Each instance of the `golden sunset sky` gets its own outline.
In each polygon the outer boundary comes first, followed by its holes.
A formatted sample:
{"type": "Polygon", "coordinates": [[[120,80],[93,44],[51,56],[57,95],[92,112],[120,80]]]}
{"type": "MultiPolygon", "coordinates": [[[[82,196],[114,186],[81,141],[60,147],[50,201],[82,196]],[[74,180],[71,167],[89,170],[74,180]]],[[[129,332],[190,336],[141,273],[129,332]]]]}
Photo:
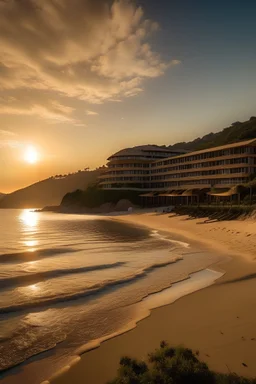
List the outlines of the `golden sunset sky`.
{"type": "Polygon", "coordinates": [[[217,131],[237,120],[243,121],[255,114],[256,84],[256,25],[255,21],[256,1],[249,1],[153,0],[130,1],[121,0],[0,0],[0,192],[9,192],[55,174],[66,173],[87,167],[94,168],[104,164],[110,154],[124,147],[145,144],[172,144],[178,141],[187,141],[212,131],[217,131]]]}

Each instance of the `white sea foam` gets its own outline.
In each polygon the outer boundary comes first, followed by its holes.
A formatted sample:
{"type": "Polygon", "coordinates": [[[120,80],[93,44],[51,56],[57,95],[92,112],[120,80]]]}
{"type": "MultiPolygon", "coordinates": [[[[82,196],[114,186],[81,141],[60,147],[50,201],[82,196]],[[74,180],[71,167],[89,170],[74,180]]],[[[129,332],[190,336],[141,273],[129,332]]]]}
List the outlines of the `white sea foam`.
{"type": "Polygon", "coordinates": [[[160,233],[156,230],[152,230],[151,232],[151,236],[154,237],[156,237],[164,241],[170,242],[171,243],[180,245],[186,248],[189,248],[190,246],[190,244],[186,242],[176,240],[172,239],[171,239],[165,235],[164,235],[160,233]]]}

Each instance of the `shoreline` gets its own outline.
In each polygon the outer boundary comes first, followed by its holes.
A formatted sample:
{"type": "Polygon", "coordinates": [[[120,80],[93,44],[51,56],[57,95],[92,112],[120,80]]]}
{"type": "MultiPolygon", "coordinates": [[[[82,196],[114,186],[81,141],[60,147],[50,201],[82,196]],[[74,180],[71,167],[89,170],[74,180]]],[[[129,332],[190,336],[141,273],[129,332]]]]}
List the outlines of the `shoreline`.
{"type": "MultiPolygon", "coordinates": [[[[170,285],[165,287],[158,291],[153,292],[143,297],[137,302],[130,305],[132,307],[140,307],[145,301],[150,303],[144,308],[140,308],[139,316],[135,317],[122,328],[111,334],[109,334],[98,339],[92,340],[76,349],[68,364],[64,365],[54,373],[47,379],[39,383],[41,384],[47,384],[51,383],[65,373],[72,367],[79,362],[84,354],[100,347],[104,343],[111,339],[115,338],[131,331],[141,322],[150,316],[153,311],[158,308],[167,306],[182,298],[182,297],[196,292],[215,283],[217,279],[221,278],[225,273],[225,271],[217,272],[221,269],[216,267],[217,265],[227,261],[225,260],[220,260],[206,267],[190,273],[183,278],[171,282],[170,285]],[[199,276],[206,273],[211,274],[207,280],[200,284],[200,280],[197,281],[199,276]],[[158,305],[154,305],[154,298],[160,295],[160,304],[158,299],[158,305]],[[190,289],[184,293],[184,286],[189,284],[191,285],[190,289]],[[169,290],[171,292],[167,299],[161,299],[162,294],[164,297],[169,290]],[[174,296],[174,292],[178,286],[181,288],[174,296]]],[[[56,347],[54,345],[52,348],[42,351],[23,361],[1,372],[8,374],[13,369],[19,369],[19,367],[30,363],[30,359],[34,360],[43,353],[46,353],[52,350],[56,347]]],[[[172,264],[174,262],[171,262],[166,265],[172,264]]]]}
{"type": "MultiPolygon", "coordinates": [[[[143,302],[156,296],[164,294],[165,292],[176,288],[177,285],[183,285],[183,283],[189,282],[194,276],[207,271],[211,272],[212,274],[216,274],[215,278],[209,279],[205,284],[200,286],[185,293],[179,295],[178,293],[177,297],[167,299],[167,302],[162,301],[162,304],[150,306],[143,311],[140,317],[135,318],[131,321],[123,328],[119,330],[114,333],[92,341],[77,349],[75,354],[73,358],[69,364],[63,367],[47,380],[46,380],[39,384],[53,384],[58,381],[66,378],[62,376],[64,375],[72,368],[82,360],[84,355],[101,347],[105,343],[111,340],[122,336],[129,333],[136,328],[139,324],[145,320],[150,317],[153,311],[173,304],[184,297],[195,293],[200,290],[204,289],[214,284],[224,275],[225,275],[225,271],[219,272],[212,268],[214,266],[223,262],[227,262],[222,260],[215,263],[211,266],[201,270],[193,272],[183,279],[174,282],[168,287],[164,288],[160,291],[155,292],[142,298],[139,302],[131,305],[138,306],[143,302]]],[[[170,291],[170,293],[174,293],[170,291]]]]}
{"type": "MultiPolygon", "coordinates": [[[[183,245],[184,249],[183,255],[190,258],[195,253],[223,255],[222,259],[216,260],[201,269],[192,271],[185,277],[171,283],[160,291],[153,292],[132,306],[137,306],[155,296],[163,295],[164,299],[168,298],[167,302],[162,302],[143,311],[138,312],[142,316],[135,316],[121,329],[79,347],[70,356],[70,360],[66,361],[48,376],[48,380],[35,382],[38,384],[68,384],[73,380],[78,384],[86,382],[96,384],[103,384],[115,377],[120,357],[124,355],[145,359],[147,354],[159,346],[160,341],[165,340],[172,346],[182,345],[200,352],[200,359],[206,362],[212,370],[224,372],[232,371],[245,376],[256,376],[256,369],[250,361],[256,352],[256,335],[253,327],[256,323],[256,316],[251,309],[255,307],[256,299],[251,295],[256,286],[256,255],[249,249],[256,249],[256,223],[252,221],[217,222],[204,225],[196,225],[202,223],[204,219],[188,219],[183,216],[174,216],[153,211],[140,210],[129,214],[125,212],[93,216],[106,220],[121,222],[149,229],[153,236],[157,236],[173,243],[177,242],[183,245]],[[222,343],[224,338],[222,330],[217,330],[217,342],[211,339],[207,346],[195,335],[195,330],[205,329],[206,324],[210,323],[210,327],[218,327],[219,308],[216,304],[225,289],[231,287],[228,303],[221,307],[224,314],[225,322],[230,325],[230,329],[237,327],[237,320],[240,316],[233,319],[227,319],[227,314],[234,309],[226,307],[238,296],[241,285],[246,307],[246,316],[241,330],[242,334],[238,344],[241,350],[238,354],[242,360],[246,362],[246,369],[238,362],[233,349],[228,351],[232,356],[231,360],[224,364],[225,356],[220,361],[221,351],[214,357],[214,351],[219,345],[224,351],[228,347],[222,343]],[[208,270],[222,274],[208,284],[196,288],[186,293],[182,292],[182,286],[194,276],[208,270]],[[206,317],[204,322],[200,317],[204,310],[208,313],[212,308],[205,309],[208,305],[212,298],[215,303],[215,312],[206,317]],[[172,294],[175,286],[180,284],[180,297],[173,298],[172,294]],[[194,329],[183,319],[190,319],[191,315],[198,317],[192,321],[194,329]],[[236,247],[235,238],[242,237],[241,247],[236,247]],[[171,327],[175,326],[175,330],[167,327],[168,323],[171,327]],[[251,334],[244,337],[247,331],[251,334]],[[218,237],[218,244],[214,238],[218,237]],[[245,357],[240,356],[242,352],[245,357]]],[[[7,384],[15,384],[18,377],[7,377],[7,384]]],[[[28,360],[23,367],[22,377],[26,378],[28,360]]],[[[229,339],[230,345],[238,342],[237,335],[229,339]]],[[[40,370],[40,357],[36,365],[40,370]]],[[[235,310],[240,311],[239,306],[235,306],[235,310]]],[[[207,334],[203,337],[207,340],[207,334]]]]}
{"type": "MultiPolygon", "coordinates": [[[[218,222],[204,223],[206,217],[202,218],[191,218],[187,216],[168,216],[168,214],[150,211],[140,210],[131,214],[107,216],[112,220],[120,221],[146,227],[154,230],[161,231],[181,237],[182,239],[186,239],[196,243],[200,246],[204,245],[214,250],[224,254],[227,254],[232,257],[238,257],[247,259],[249,261],[256,260],[256,255],[252,255],[251,251],[247,254],[247,250],[243,248],[240,250],[232,248],[228,242],[214,242],[219,239],[213,239],[212,236],[206,238],[205,231],[199,234],[205,236],[198,238],[198,234],[194,227],[198,225],[198,230],[202,225],[205,230],[205,226],[213,228],[217,226],[222,228],[229,227],[231,231],[238,233],[235,229],[238,224],[244,223],[248,226],[253,226],[253,234],[256,238],[256,221],[247,219],[243,220],[238,220],[218,222]],[[176,227],[171,226],[174,221],[176,227]],[[186,225],[191,223],[193,225],[186,225]]],[[[256,240],[254,246],[256,253],[256,240]]],[[[241,231],[241,224],[240,226],[239,225],[241,231]]]]}
{"type": "MultiPolygon", "coordinates": [[[[216,244],[212,239],[206,238],[198,240],[194,233],[189,233],[183,228],[171,228],[166,227],[166,222],[171,225],[172,218],[162,215],[156,220],[157,215],[152,212],[137,212],[130,215],[121,215],[109,217],[108,219],[127,222],[138,225],[142,225],[155,230],[168,232],[185,238],[202,245],[203,244],[208,246],[214,250],[233,257],[213,264],[210,268],[219,271],[219,264],[224,264],[225,273],[216,281],[216,280],[209,286],[200,288],[169,303],[151,309],[148,315],[140,320],[135,322],[135,326],[131,329],[109,337],[97,344],[94,348],[83,353],[73,366],[65,368],[65,373],[59,374],[50,379],[50,382],[54,384],[66,384],[75,379],[77,384],[84,382],[103,384],[115,376],[118,365],[119,358],[131,350],[131,356],[142,358],[141,354],[138,354],[138,343],[132,334],[139,333],[145,334],[145,330],[149,325],[149,323],[154,323],[154,328],[162,324],[160,312],[177,312],[175,316],[179,315],[181,303],[195,301],[199,300],[198,296],[205,296],[210,289],[216,297],[215,287],[222,287],[226,284],[230,284],[236,279],[243,281],[247,281],[247,285],[255,284],[253,279],[249,279],[245,273],[249,270],[256,271],[256,263],[252,253],[246,252],[242,253],[238,250],[234,252],[222,243],[216,244]],[[105,358],[111,363],[111,368],[104,365],[101,360],[105,358]],[[99,373],[95,366],[104,366],[103,372],[99,373]],[[124,340],[126,340],[128,349],[122,346],[124,340]],[[131,346],[135,343],[135,347],[131,346]]],[[[256,376],[256,365],[254,368],[251,363],[245,372],[243,365],[232,370],[237,373],[249,376],[256,376]]],[[[208,352],[205,359],[200,357],[210,365],[210,368],[225,372],[229,371],[226,365],[221,367],[218,361],[211,363],[208,352]]],[[[158,345],[152,342],[152,347],[147,349],[143,348],[143,356],[158,345]]],[[[193,348],[193,345],[181,339],[178,344],[183,342],[185,346],[193,348]]],[[[256,343],[252,346],[255,338],[251,337],[251,346],[256,353],[256,343]]],[[[175,222],[181,221],[181,217],[175,217],[175,222]]],[[[253,356],[253,352],[249,347],[249,356],[253,356]]],[[[200,222],[200,219],[193,219],[195,226],[195,221],[200,222]]],[[[168,338],[168,331],[166,337],[167,341],[172,342],[168,338]]],[[[254,324],[256,324],[256,315],[254,314],[255,319],[254,324]]],[[[245,340],[243,335],[241,340],[245,340]]],[[[254,303],[254,297],[251,298],[254,303]]]]}
{"type": "MultiPolygon", "coordinates": [[[[222,260],[214,263],[210,266],[191,273],[182,279],[174,281],[168,286],[159,291],[153,292],[145,296],[139,301],[130,305],[133,307],[139,307],[144,303],[149,301],[149,304],[141,308],[140,307],[139,316],[135,317],[122,328],[113,333],[91,341],[83,345],[76,349],[68,364],[64,365],[54,373],[52,374],[50,378],[40,382],[40,384],[52,384],[59,380],[65,379],[65,374],[82,361],[84,355],[98,349],[105,343],[111,340],[122,336],[128,334],[138,326],[142,322],[151,316],[152,312],[160,308],[168,306],[183,298],[184,296],[188,296],[213,284],[225,274],[223,269],[221,273],[212,268],[216,265],[221,264],[227,260],[222,260]],[[208,278],[203,280],[200,285],[200,278],[198,282],[198,276],[206,273],[211,274],[208,278]],[[154,304],[155,300],[154,299],[160,295],[160,303],[154,304]],[[190,289],[184,292],[184,287],[191,285],[190,289]],[[161,298],[162,294],[165,297],[169,290],[170,294],[166,297],[161,298]]],[[[8,374],[13,368],[18,369],[22,366],[26,367],[30,360],[36,360],[38,356],[51,350],[55,350],[53,346],[52,348],[34,355],[30,358],[2,372],[8,374]]],[[[14,375],[11,383],[17,383],[14,375]]]]}

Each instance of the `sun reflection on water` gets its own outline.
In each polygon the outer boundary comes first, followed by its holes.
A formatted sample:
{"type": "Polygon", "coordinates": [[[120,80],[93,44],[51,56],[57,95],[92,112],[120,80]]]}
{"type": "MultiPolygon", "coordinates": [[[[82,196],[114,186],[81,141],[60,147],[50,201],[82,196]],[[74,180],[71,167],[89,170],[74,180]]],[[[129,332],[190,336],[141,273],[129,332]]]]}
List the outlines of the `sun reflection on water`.
{"type": "Polygon", "coordinates": [[[35,291],[39,290],[39,286],[36,284],[32,284],[34,285],[31,285],[27,288],[29,288],[33,291],[35,291]]]}
{"type": "Polygon", "coordinates": [[[23,241],[23,244],[27,247],[34,247],[38,245],[38,241],[36,240],[27,240],[23,241]]]}
{"type": "Polygon", "coordinates": [[[23,210],[19,217],[20,222],[21,222],[24,227],[24,229],[31,228],[36,228],[38,225],[38,213],[36,212],[31,211],[27,209],[23,210]]]}
{"type": "Polygon", "coordinates": [[[27,262],[28,267],[29,266],[33,266],[38,262],[35,260],[33,261],[31,261],[27,262]]]}
{"type": "Polygon", "coordinates": [[[32,297],[36,296],[41,295],[40,283],[35,283],[37,284],[33,284],[23,287],[18,287],[17,289],[22,296],[31,297],[32,297]]]}
{"type": "Polygon", "coordinates": [[[25,264],[24,269],[25,272],[28,273],[36,272],[37,270],[37,266],[38,262],[36,260],[34,261],[30,261],[25,264]]]}

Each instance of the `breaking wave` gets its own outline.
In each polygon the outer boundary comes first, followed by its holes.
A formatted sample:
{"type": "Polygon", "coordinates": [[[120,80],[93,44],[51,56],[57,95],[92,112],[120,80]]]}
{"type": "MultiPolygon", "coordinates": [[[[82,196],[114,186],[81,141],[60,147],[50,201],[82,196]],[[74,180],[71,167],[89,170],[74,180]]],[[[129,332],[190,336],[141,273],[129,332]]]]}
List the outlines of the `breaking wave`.
{"type": "MultiPolygon", "coordinates": [[[[35,300],[30,300],[29,302],[21,303],[14,304],[0,307],[0,314],[7,314],[12,312],[16,312],[39,307],[43,307],[51,305],[75,300],[89,296],[99,294],[103,294],[112,288],[123,285],[132,283],[137,280],[146,277],[146,275],[156,269],[165,267],[169,265],[173,264],[183,259],[179,256],[169,261],[160,263],[156,263],[148,266],[132,275],[130,275],[124,278],[113,280],[109,280],[102,283],[98,283],[79,291],[70,293],[66,292],[65,294],[57,296],[49,297],[45,297],[41,299],[35,300]]],[[[115,263],[114,266],[115,267],[122,265],[122,263],[115,263]]],[[[107,268],[111,268],[110,264],[107,268]]],[[[107,266],[101,266],[103,268],[107,266]]]]}
{"type": "Polygon", "coordinates": [[[74,268],[60,269],[41,272],[34,273],[30,273],[25,275],[18,275],[13,277],[9,277],[0,279],[0,288],[9,287],[18,285],[20,286],[30,284],[34,284],[44,279],[47,279],[59,277],[71,274],[76,274],[101,270],[120,267],[126,263],[124,262],[115,262],[117,263],[88,266],[78,268],[74,268]]]}
{"type": "Polygon", "coordinates": [[[44,249],[29,251],[13,253],[9,253],[1,254],[0,257],[0,263],[17,263],[31,261],[49,257],[51,257],[68,253],[78,252],[79,250],[80,249],[72,248],[68,248],[64,247],[62,248],[56,248],[44,249]]]}

